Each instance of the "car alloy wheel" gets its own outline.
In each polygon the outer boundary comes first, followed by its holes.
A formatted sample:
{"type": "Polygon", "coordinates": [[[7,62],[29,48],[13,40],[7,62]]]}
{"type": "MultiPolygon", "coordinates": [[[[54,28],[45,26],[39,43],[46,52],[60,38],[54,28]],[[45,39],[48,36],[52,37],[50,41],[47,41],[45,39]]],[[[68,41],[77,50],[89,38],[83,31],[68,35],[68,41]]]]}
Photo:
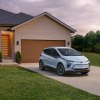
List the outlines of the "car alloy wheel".
{"type": "Polygon", "coordinates": [[[65,75],[65,69],[63,65],[64,64],[58,64],[57,69],[57,74],[61,76],[65,75]]]}
{"type": "Polygon", "coordinates": [[[41,70],[45,70],[45,68],[43,63],[44,62],[40,60],[39,63],[39,69],[41,70]]]}

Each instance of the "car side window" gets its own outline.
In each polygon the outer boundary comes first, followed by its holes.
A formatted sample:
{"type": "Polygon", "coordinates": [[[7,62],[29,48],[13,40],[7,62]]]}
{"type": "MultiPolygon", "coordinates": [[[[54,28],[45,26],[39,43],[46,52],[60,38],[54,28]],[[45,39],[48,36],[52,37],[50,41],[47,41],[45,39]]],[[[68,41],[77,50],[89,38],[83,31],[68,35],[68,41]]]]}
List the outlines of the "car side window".
{"type": "Polygon", "coordinates": [[[49,54],[53,57],[60,57],[60,56],[56,50],[55,49],[51,49],[50,51],[51,53],[49,54]]]}
{"type": "Polygon", "coordinates": [[[49,49],[45,49],[44,52],[45,54],[50,55],[50,50],[49,49]]]}
{"type": "Polygon", "coordinates": [[[53,57],[60,57],[60,56],[56,50],[51,48],[49,49],[45,49],[44,52],[46,54],[53,57]]]}

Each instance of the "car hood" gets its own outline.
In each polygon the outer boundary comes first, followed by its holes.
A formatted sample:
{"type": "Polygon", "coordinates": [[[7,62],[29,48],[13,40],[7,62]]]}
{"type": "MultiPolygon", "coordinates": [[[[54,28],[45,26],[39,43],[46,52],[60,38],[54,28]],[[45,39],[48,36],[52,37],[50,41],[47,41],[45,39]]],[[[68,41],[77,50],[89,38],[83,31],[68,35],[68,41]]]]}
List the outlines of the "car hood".
{"type": "Polygon", "coordinates": [[[84,56],[64,56],[63,58],[67,60],[79,62],[81,61],[84,62],[89,60],[84,56]]]}

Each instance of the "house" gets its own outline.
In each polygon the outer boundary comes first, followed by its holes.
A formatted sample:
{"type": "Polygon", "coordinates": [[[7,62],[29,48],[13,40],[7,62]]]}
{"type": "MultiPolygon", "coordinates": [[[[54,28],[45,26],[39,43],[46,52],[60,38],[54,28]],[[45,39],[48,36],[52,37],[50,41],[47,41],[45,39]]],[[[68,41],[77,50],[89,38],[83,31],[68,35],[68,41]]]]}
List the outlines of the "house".
{"type": "Polygon", "coordinates": [[[29,15],[24,13],[19,13],[17,14],[0,9],[0,51],[2,51],[3,59],[13,59],[14,61],[15,53],[20,50],[22,58],[22,62],[38,62],[40,53],[43,49],[49,46],[71,46],[71,33],[75,33],[77,31],[66,24],[56,18],[50,14],[46,12],[43,13],[34,17],[34,16],[29,15]]]}

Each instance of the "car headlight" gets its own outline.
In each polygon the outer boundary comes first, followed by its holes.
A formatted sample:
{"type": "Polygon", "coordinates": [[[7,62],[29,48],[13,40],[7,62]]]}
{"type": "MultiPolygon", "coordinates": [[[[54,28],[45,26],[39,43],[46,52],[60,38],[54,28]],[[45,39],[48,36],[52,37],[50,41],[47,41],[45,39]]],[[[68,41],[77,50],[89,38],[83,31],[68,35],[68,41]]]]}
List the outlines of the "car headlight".
{"type": "Polygon", "coordinates": [[[90,68],[90,61],[88,59],[87,61],[89,65],[90,68]]]}
{"type": "Polygon", "coordinates": [[[85,61],[90,63],[90,61],[89,60],[85,61]]]}
{"type": "Polygon", "coordinates": [[[73,61],[67,60],[67,67],[69,68],[71,65],[73,61]]]}

